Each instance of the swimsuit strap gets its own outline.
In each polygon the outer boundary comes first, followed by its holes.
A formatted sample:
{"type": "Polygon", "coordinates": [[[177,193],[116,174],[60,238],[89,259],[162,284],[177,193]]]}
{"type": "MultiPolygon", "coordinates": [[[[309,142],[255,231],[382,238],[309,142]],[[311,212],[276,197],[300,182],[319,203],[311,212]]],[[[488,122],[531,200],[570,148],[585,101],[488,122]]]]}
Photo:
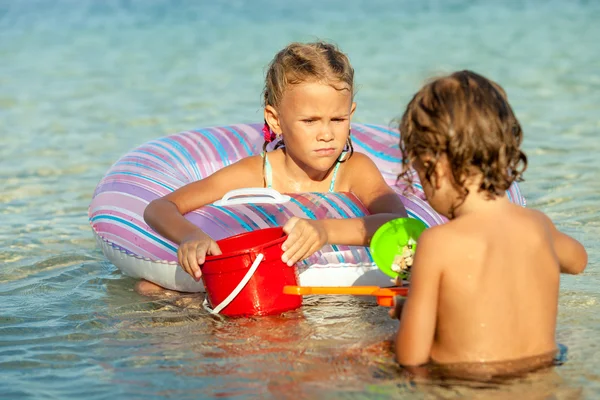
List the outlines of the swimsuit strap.
{"type": "Polygon", "coordinates": [[[265,182],[266,188],[272,188],[272,168],[267,157],[266,152],[262,152],[261,155],[264,159],[264,169],[263,174],[264,172],[265,182]]]}
{"type": "Polygon", "coordinates": [[[332,178],[329,189],[329,192],[334,192],[334,190],[335,182],[338,170],[341,163],[338,161],[337,161],[333,171],[332,178]]]}

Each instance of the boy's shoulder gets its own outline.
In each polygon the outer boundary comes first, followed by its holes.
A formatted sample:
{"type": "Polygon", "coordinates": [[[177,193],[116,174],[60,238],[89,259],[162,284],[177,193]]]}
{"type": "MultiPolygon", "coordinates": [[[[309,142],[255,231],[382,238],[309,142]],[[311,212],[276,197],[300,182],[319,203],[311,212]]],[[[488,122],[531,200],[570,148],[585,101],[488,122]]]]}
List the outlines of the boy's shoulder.
{"type": "Polygon", "coordinates": [[[419,241],[426,241],[430,243],[440,244],[445,243],[451,243],[455,240],[457,236],[458,228],[456,221],[451,220],[447,222],[447,223],[430,227],[423,232],[419,238],[419,241]]]}
{"type": "Polygon", "coordinates": [[[421,247],[422,242],[428,248],[434,251],[434,257],[442,259],[456,261],[460,259],[466,254],[465,249],[484,248],[488,246],[490,241],[498,242],[500,236],[504,235],[509,236],[513,239],[521,236],[524,244],[530,241],[537,241],[536,237],[544,236],[552,231],[554,226],[549,217],[540,211],[511,204],[504,215],[495,215],[490,218],[490,214],[482,218],[476,214],[451,220],[444,224],[428,228],[423,232],[418,241],[418,246],[421,247]]]}
{"type": "Polygon", "coordinates": [[[453,221],[449,221],[448,223],[427,228],[419,237],[417,241],[417,247],[420,251],[420,253],[427,253],[429,258],[445,259],[459,244],[458,241],[457,231],[453,221]]]}

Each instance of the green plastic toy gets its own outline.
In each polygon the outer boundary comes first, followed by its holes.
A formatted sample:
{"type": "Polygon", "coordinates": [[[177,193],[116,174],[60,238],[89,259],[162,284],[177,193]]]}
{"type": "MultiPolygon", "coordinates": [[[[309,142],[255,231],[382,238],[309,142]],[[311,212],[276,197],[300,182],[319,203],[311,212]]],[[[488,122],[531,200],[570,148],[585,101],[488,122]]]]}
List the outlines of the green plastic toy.
{"type": "Polygon", "coordinates": [[[374,235],[371,241],[370,247],[373,258],[376,264],[381,271],[392,278],[397,278],[400,274],[392,270],[392,266],[395,256],[401,253],[404,246],[406,246],[411,238],[416,242],[418,238],[427,227],[422,221],[412,218],[401,218],[389,221],[380,227],[374,235]]]}

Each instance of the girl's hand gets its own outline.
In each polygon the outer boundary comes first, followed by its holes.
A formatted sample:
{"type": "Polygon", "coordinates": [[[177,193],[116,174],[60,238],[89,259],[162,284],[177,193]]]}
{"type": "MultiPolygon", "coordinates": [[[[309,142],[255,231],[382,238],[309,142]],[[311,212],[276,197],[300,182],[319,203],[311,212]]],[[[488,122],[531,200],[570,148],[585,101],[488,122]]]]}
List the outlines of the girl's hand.
{"type": "Polygon", "coordinates": [[[197,281],[200,280],[202,273],[200,267],[200,265],[204,264],[206,255],[218,255],[222,254],[220,248],[214,240],[204,233],[195,233],[183,239],[178,250],[178,262],[185,271],[197,281]]]}
{"type": "Polygon", "coordinates": [[[289,266],[308,257],[325,245],[328,241],[328,235],[321,221],[315,220],[301,219],[297,217],[292,217],[287,222],[283,228],[288,237],[282,246],[284,252],[281,260],[289,266]]]}

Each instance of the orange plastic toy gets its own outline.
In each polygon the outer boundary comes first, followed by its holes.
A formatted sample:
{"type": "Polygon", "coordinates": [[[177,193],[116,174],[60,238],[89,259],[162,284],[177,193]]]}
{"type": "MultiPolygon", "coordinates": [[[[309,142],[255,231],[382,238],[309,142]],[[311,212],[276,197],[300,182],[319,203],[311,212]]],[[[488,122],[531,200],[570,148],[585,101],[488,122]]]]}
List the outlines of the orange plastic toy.
{"type": "Polygon", "coordinates": [[[379,305],[389,307],[393,307],[393,300],[395,296],[406,296],[408,293],[408,287],[399,287],[383,288],[376,286],[364,286],[342,287],[312,287],[296,286],[286,285],[283,290],[284,294],[297,295],[358,295],[375,296],[379,305]]]}

